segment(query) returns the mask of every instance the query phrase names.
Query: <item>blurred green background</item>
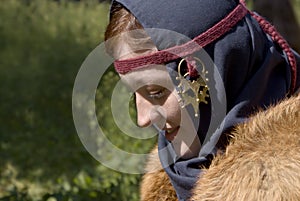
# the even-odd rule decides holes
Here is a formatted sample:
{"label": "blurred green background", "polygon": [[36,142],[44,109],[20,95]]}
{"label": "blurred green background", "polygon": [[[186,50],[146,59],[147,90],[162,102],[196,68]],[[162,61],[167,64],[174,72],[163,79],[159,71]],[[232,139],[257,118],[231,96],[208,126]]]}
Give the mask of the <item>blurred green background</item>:
{"label": "blurred green background", "polygon": [[[89,0],[79,2],[35,0],[26,1],[18,0],[1,0],[0,7],[0,90],[1,97],[0,114],[0,200],[61,200],[65,201],[78,200],[108,200],[138,200],[138,185],[141,175],[122,174],[104,167],[87,152],[80,141],[75,129],[72,116],[72,93],[75,77],[82,63],[89,53],[102,41],[108,18],[109,3]],[[123,149],[127,147],[132,151],[146,153],[153,146],[153,141],[133,141],[127,136],[120,138],[120,132],[114,124],[108,107],[101,107],[110,104],[110,96],[111,90],[118,78],[110,68],[102,79],[101,90],[97,92],[98,116],[104,123],[103,127],[109,134],[111,139]]]}
{"label": "blurred green background", "polygon": [[[72,117],[72,91],[75,78],[82,63],[87,56],[102,40],[108,17],[109,2],[102,2],[90,0],[82,1],[24,0],[1,0],[0,9],[0,106],[0,200],[38,201],[42,200],[53,201],[91,201],[95,200],[108,201],[135,201],[139,199],[138,188],[141,175],[123,174],[104,167],[87,152],[80,141],[75,129]],[[138,153],[147,153],[155,143],[155,139],[145,141],[135,140],[127,136],[120,137],[120,133],[113,121],[109,107],[101,107],[110,103],[111,88],[118,79],[111,67],[101,81],[101,90],[97,90],[98,119],[104,122],[102,126],[109,134],[109,138],[122,149]],[[293,0],[296,12],[300,10],[300,0]],[[297,12],[299,20],[300,12]]]}

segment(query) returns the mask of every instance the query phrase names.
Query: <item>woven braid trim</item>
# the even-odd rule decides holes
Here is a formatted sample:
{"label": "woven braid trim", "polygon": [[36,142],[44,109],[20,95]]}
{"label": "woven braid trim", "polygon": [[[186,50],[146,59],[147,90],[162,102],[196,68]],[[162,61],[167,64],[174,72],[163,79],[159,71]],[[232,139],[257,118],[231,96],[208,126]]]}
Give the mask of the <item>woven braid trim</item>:
{"label": "woven braid trim", "polygon": [[293,94],[295,90],[296,86],[297,72],[297,65],[295,56],[292,51],[288,43],[287,42],[271,24],[262,17],[253,12],[250,12],[251,16],[257,20],[264,32],[270,35],[273,41],[277,43],[282,49],[286,54],[288,58],[290,66],[291,66],[291,79],[290,94]]}
{"label": "woven braid trim", "polygon": [[150,54],[143,56],[138,57],[124,60],[115,60],[114,64],[116,71],[121,74],[125,74],[133,70],[143,68],[150,64],[163,64],[181,57],[183,57],[193,53],[194,52],[199,50],[217,39],[223,35],[227,32],[233,27],[249,12],[243,3],[239,3],[233,11],[230,12],[227,16],[205,32],[196,37],[192,40],[182,45],[176,46]]}

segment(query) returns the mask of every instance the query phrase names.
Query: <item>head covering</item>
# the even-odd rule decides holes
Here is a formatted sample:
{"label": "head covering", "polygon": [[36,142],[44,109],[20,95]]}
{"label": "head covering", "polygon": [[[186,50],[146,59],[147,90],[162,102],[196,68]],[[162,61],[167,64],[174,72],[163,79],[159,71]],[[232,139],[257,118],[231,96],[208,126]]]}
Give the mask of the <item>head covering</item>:
{"label": "head covering", "polygon": [[[189,42],[185,40],[172,40],[168,31],[157,34],[155,29],[161,29],[179,33],[199,44],[197,40],[200,36],[201,45],[213,61],[221,76],[220,82],[224,83],[226,95],[226,116],[220,120],[213,133],[212,132],[207,140],[207,133],[209,129],[209,125],[217,114],[212,114],[211,102],[207,105],[200,105],[200,114],[198,136],[202,142],[207,141],[203,145],[198,157],[185,160],[178,158],[169,166],[169,159],[174,157],[174,152],[171,148],[167,153],[160,153],[160,159],[176,191],[179,200],[187,200],[191,195],[191,190],[199,174],[201,174],[200,166],[209,165],[211,157],[222,144],[222,139],[226,137],[225,133],[235,125],[245,121],[254,108],[265,107],[285,97],[300,87],[299,70],[297,71],[296,60],[300,64],[300,56],[291,50],[283,38],[278,34],[274,28],[259,16],[245,9],[244,5],[237,0],[201,0],[193,1],[171,0],[114,0],[129,10],[138,20],[146,30],[154,43],[160,51],[152,55],[125,61],[119,61],[115,63],[117,71],[122,74],[135,69],[136,65],[154,61],[160,63],[165,63],[168,69],[176,69],[178,65],[178,57],[168,57],[168,53],[164,56],[163,49],[182,47],[189,52],[181,56],[186,56],[200,49],[190,50],[191,46],[184,46]],[[159,149],[167,148],[169,144],[163,135],[159,135],[158,145]],[[215,30],[216,25],[220,27],[216,33],[217,37],[210,39],[212,29]],[[228,18],[232,20],[230,24],[221,21]],[[157,60],[167,56],[166,60]]]}

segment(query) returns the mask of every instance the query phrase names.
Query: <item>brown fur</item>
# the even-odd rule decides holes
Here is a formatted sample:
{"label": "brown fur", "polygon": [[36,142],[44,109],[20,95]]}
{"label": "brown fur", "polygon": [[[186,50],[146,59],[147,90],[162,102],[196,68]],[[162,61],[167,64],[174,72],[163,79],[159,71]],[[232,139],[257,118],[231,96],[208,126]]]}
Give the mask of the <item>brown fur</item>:
{"label": "brown fur", "polygon": [[[236,130],[232,133],[231,143],[227,146],[225,154],[217,154],[211,165],[197,183],[193,191],[194,195],[191,200],[198,201],[212,200],[214,201],[251,200],[255,201],[276,200],[287,201],[300,200],[300,96],[291,98],[265,111],[261,111],[250,119],[247,123],[237,126]],[[171,184],[167,175],[161,167],[157,152],[155,147],[145,169],[149,172],[144,175],[141,185],[141,201],[177,201],[176,194]]]}
{"label": "brown fur", "polygon": [[177,198],[176,193],[172,185],[171,184],[167,174],[166,173],[163,169],[160,162],[158,155],[158,150],[156,146],[152,151],[148,162],[146,166],[146,172],[147,172],[143,177],[141,184],[141,201],[177,201]]}
{"label": "brown fur", "polygon": [[272,107],[266,111],[258,113],[246,123],[238,126],[232,134],[233,138],[227,147],[224,155],[217,155],[212,164],[198,182],[193,192],[194,196],[191,200],[198,201],[212,200],[216,201],[249,200],[257,201],[274,200],[289,201],[300,200],[300,95],[282,102],[274,107]]}

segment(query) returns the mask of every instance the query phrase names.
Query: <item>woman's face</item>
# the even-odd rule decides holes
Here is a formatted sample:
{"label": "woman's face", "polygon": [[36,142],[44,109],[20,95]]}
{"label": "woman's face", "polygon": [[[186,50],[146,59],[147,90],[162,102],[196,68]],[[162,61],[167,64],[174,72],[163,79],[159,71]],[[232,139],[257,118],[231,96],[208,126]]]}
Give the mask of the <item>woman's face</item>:
{"label": "woman's face", "polygon": [[143,127],[153,126],[161,130],[164,130],[166,139],[172,142],[175,152],[180,156],[184,158],[189,158],[198,155],[200,148],[200,143],[197,136],[197,133],[190,116],[186,110],[181,108],[178,101],[179,99],[178,95],[173,85],[173,83],[165,66],[159,65],[154,65],[138,70],[132,71],[124,75],[120,75],[122,80],[134,90],[136,99],[137,117],[137,122],[138,126]]}

